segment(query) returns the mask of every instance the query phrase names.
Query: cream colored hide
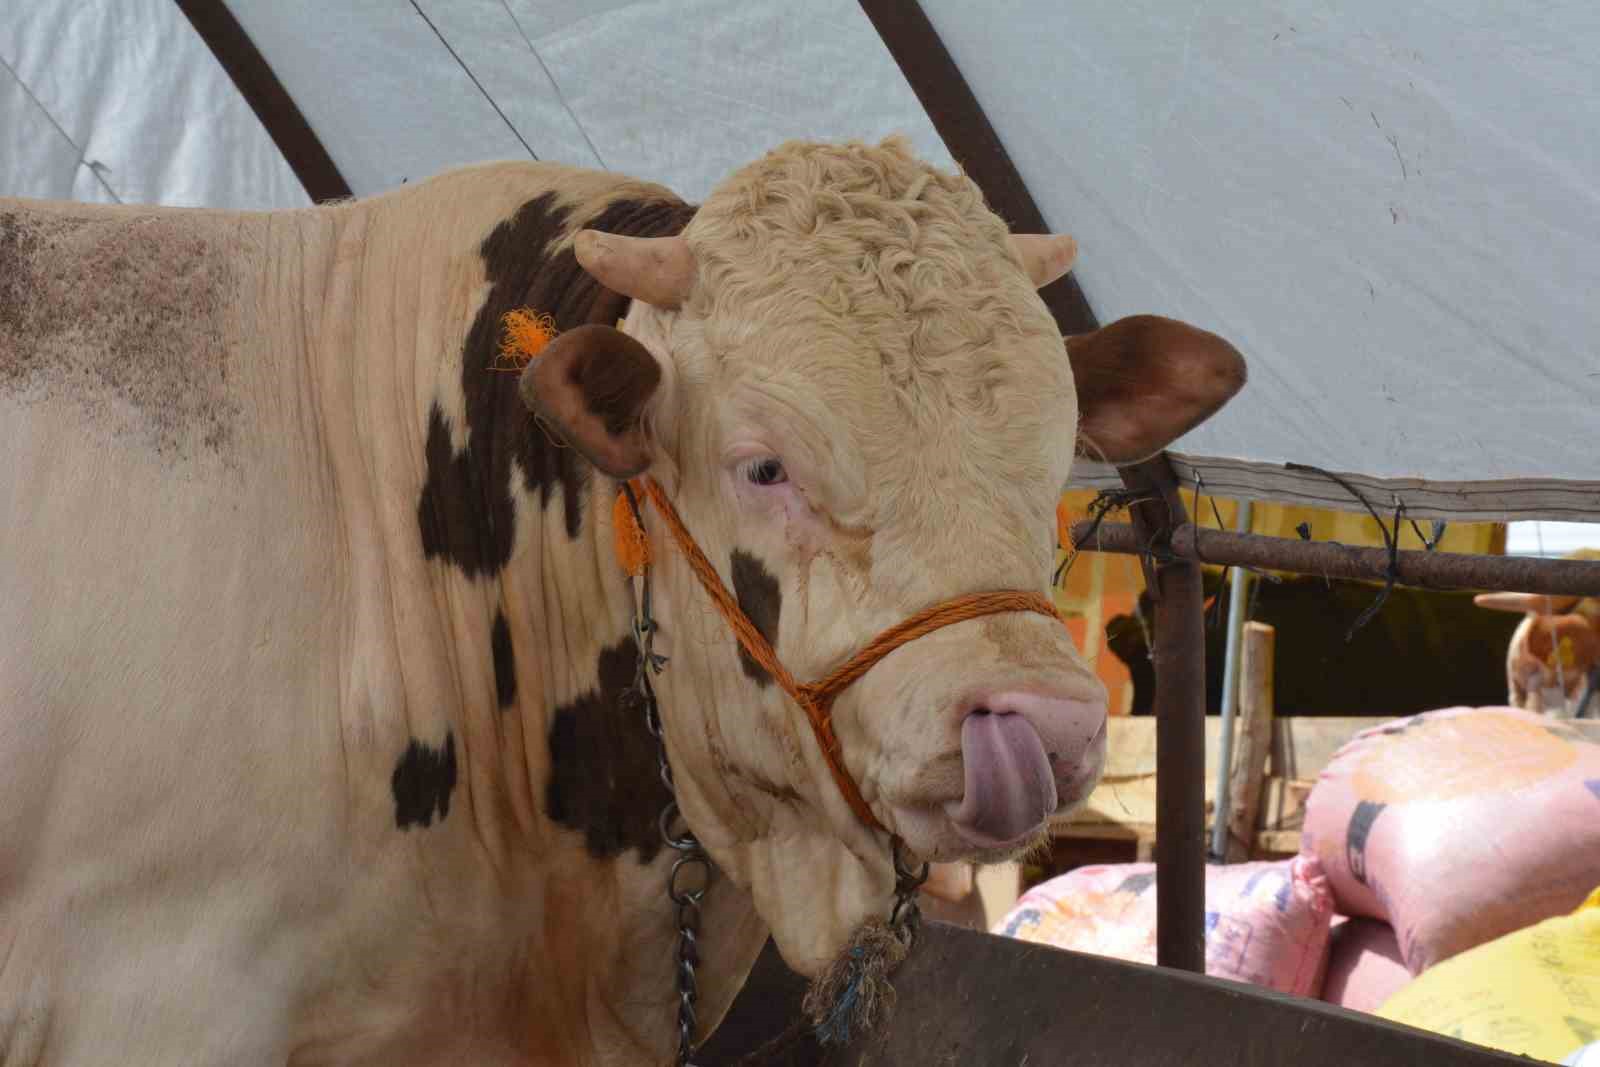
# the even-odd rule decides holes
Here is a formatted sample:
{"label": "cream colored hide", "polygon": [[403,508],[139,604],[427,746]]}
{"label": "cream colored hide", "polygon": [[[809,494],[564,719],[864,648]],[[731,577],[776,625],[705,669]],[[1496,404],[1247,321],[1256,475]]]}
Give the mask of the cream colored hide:
{"label": "cream colored hide", "polygon": [[[1220,407],[1244,382],[1239,355],[1213,335],[1165,319],[1129,319],[1064,344],[1034,289],[1071,261],[1067,240],[1013,241],[967,179],[936,171],[894,143],[785,146],[729,177],[694,215],[659,186],[547,164],[467,168],[369,200],[271,216],[0,201],[0,531],[0,1048],[9,1064],[636,1064],[669,1062],[675,1042],[673,927],[653,744],[620,694],[633,675],[629,589],[612,556],[611,510],[621,466],[647,467],[797,677],[816,678],[888,624],[963,592],[1048,588],[1055,503],[1083,434],[1116,460],[1149,454]],[[700,939],[702,1035],[722,1016],[769,931],[792,966],[815,973],[864,919],[887,914],[893,882],[886,837],[858,824],[830,779],[801,713],[749,664],[651,519],[662,713],[684,812],[717,863]],[[924,859],[1011,856],[1093,788],[1103,754],[1104,694],[1058,625],[1040,617],[1000,616],[955,625],[894,652],[841,697],[834,713],[846,760],[877,817]],[[532,300],[566,331],[524,381],[498,355],[500,313]]]}

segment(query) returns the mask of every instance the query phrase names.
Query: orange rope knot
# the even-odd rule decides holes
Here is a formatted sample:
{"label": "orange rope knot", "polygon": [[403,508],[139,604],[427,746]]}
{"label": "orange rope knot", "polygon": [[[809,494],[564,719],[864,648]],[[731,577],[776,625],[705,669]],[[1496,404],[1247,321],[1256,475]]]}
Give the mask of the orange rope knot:
{"label": "orange rope knot", "polygon": [[529,362],[538,357],[558,332],[554,317],[547,313],[537,313],[528,308],[518,308],[506,313],[501,320],[502,336],[493,370],[516,372],[522,370]]}

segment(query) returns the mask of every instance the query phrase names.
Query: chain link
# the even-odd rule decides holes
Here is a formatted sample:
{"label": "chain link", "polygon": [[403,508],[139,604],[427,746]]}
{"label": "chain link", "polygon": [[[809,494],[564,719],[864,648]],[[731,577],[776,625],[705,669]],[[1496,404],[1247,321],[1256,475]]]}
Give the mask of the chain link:
{"label": "chain link", "polygon": [[[698,938],[702,906],[713,872],[709,857],[683,819],[676,798],[675,784],[667,753],[659,710],[649,675],[662,672],[668,659],[653,652],[653,640],[657,628],[652,614],[649,566],[639,578],[633,634],[637,650],[637,668],[630,695],[642,708],[646,727],[657,743],[659,777],[671,798],[659,814],[658,827],[662,840],[676,855],[667,880],[667,896],[676,908],[677,937],[674,957],[678,1002],[678,1045],[674,1062],[679,1067],[690,1067],[695,1045],[698,994],[697,969],[701,963]],[[640,518],[637,500],[630,486],[623,487],[636,520]]]}
{"label": "chain link", "polygon": [[[698,938],[702,906],[713,872],[712,862],[681,814],[676,798],[675,784],[667,753],[659,708],[649,676],[661,672],[669,660],[652,649],[656,626],[652,614],[650,572],[647,564],[638,580],[633,635],[638,653],[636,675],[627,696],[641,707],[647,729],[657,743],[659,777],[671,797],[658,817],[658,828],[664,844],[677,854],[667,880],[667,896],[676,907],[677,939],[675,953],[679,1040],[675,1060],[676,1067],[692,1067],[698,1000],[697,969],[701,963]],[[914,869],[901,837],[892,838],[892,857],[896,881],[890,926],[909,949],[922,921],[917,896],[931,869],[927,862]],[[627,501],[642,529],[642,518],[634,491],[624,483]]]}
{"label": "chain link", "polygon": [[905,944],[909,947],[915,939],[921,920],[918,891],[928,878],[931,868],[928,862],[923,862],[919,868],[913,868],[910,863],[907,850],[902,839],[897,835],[892,838],[891,852],[896,880],[894,902],[890,916],[890,926]]}

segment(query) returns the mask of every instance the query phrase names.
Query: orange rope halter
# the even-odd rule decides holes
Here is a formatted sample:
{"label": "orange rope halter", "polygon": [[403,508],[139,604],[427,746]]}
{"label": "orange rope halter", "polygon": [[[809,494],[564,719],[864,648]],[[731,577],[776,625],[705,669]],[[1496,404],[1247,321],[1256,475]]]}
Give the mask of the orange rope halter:
{"label": "orange rope halter", "polygon": [[[856,815],[870,827],[883,830],[844,765],[841,747],[832,725],[832,705],[839,694],[890,653],[906,643],[955,623],[999,613],[1034,612],[1066,623],[1047,596],[1019,591],[980,593],[959,597],[922,611],[879,634],[860,651],[817,683],[799,683],[783,666],[774,649],[743,612],[685,526],[669,499],[654,480],[647,477],[629,482],[635,493],[653,502],[698,579],[744,649],[805,712],[836,784]],[[519,370],[541,354],[557,332],[553,317],[522,307],[502,317],[503,337],[496,370]],[[650,543],[625,493],[620,491],[613,510],[615,549],[619,564],[631,577],[643,576],[651,561]],[[1066,514],[1058,509],[1057,521],[1063,545],[1071,543],[1065,534]]]}
{"label": "orange rope halter", "polygon": [[[1065,622],[1049,599],[1041,594],[1015,591],[970,594],[930,607],[885,630],[819,682],[800,683],[784,667],[770,643],[742,611],[713,566],[696,543],[661,487],[647,476],[630,483],[636,493],[654,503],[671,536],[742,647],[759,663],[806,714],[835,782],[857,817],[872,828],[883,830],[845,766],[841,746],[832,726],[832,705],[839,694],[890,653],[909,642],[955,623],[999,613],[1032,612]],[[616,533],[619,559],[630,574],[639,575],[648,561],[647,542],[633,512],[622,497],[613,515],[620,522]]]}

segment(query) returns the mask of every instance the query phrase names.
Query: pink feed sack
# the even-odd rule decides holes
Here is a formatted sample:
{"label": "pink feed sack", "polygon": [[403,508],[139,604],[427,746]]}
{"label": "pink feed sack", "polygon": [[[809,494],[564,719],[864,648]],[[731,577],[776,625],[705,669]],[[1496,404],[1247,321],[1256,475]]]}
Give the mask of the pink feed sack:
{"label": "pink feed sack", "polygon": [[[1206,974],[1302,996],[1316,996],[1326,960],[1333,903],[1320,863],[1312,856],[1287,860],[1206,867]],[[991,932],[1061,948],[1147,964],[1156,963],[1156,866],[1145,863],[1080,868],[1029,889]]]}
{"label": "pink feed sack", "polygon": [[1340,913],[1382,920],[1394,929],[1405,965],[1413,975],[1466,950],[1577,907],[1600,880],[1600,747],[1561,721],[1506,706],[1433,710],[1362,732],[1340,749],[1324,770],[1307,800],[1301,854],[1320,859]]}
{"label": "pink feed sack", "polygon": [[1335,924],[1332,930],[1327,967],[1320,997],[1323,1001],[1357,1011],[1373,1012],[1401,988],[1411,981],[1412,975],[1404,963],[1395,933],[1386,923],[1370,918],[1354,918]]}

